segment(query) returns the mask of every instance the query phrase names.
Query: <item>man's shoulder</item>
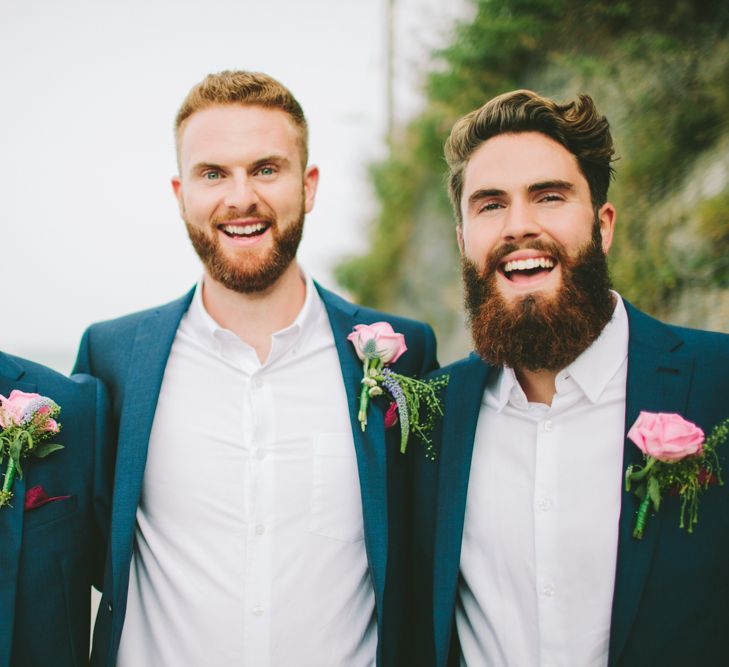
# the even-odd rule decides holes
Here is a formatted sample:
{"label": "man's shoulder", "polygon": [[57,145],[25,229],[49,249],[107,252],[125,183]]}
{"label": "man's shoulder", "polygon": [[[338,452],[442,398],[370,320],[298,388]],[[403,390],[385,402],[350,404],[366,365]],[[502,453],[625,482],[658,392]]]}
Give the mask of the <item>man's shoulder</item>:
{"label": "man's shoulder", "polygon": [[64,399],[76,399],[91,400],[95,397],[99,381],[86,374],[79,374],[69,377],[51,368],[28,359],[0,352],[0,373],[22,383],[28,383],[36,385],[36,392],[45,395],[59,403]]}
{"label": "man's shoulder", "polygon": [[487,374],[492,367],[473,351],[466,356],[448,364],[436,370],[429,376],[433,379],[443,376],[458,377],[475,373],[479,374]]}
{"label": "man's shoulder", "polygon": [[380,321],[385,321],[389,323],[397,330],[414,330],[433,331],[429,324],[415,319],[372,308],[354,303],[316,283],[316,287],[322,299],[327,307],[333,307],[343,311],[356,318],[358,323],[369,324]]}
{"label": "man's shoulder", "polygon": [[640,310],[626,302],[626,308],[630,323],[629,327],[631,340],[636,339],[640,342],[649,345],[663,345],[671,349],[679,350],[684,353],[691,353],[701,356],[726,358],[729,362],[729,334],[677,325],[661,321]]}
{"label": "man's shoulder", "polygon": [[115,339],[126,336],[132,336],[141,321],[157,316],[167,314],[182,314],[187,310],[194,294],[194,289],[170,302],[157,306],[137,311],[118,317],[94,323],[88,327],[88,332],[95,336],[107,336]]}

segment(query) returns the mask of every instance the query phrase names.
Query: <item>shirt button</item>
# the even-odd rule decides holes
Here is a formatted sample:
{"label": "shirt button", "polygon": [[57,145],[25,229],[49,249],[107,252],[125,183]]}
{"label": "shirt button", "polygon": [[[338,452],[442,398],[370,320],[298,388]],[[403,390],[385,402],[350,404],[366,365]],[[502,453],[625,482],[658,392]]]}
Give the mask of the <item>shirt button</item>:
{"label": "shirt button", "polygon": [[259,377],[258,376],[255,380],[255,386],[260,389],[261,388],[262,388],[264,383],[263,378]]}
{"label": "shirt button", "polygon": [[264,612],[264,610],[262,606],[258,605],[252,609],[254,615],[258,616],[262,616]]}
{"label": "shirt button", "polygon": [[112,604],[110,601],[107,606],[108,612],[111,614],[113,609]]}
{"label": "shirt button", "polygon": [[266,451],[263,449],[259,448],[257,449],[256,450],[255,455],[258,460],[262,460],[265,459],[266,455]]}
{"label": "shirt button", "polygon": [[542,586],[542,594],[546,597],[553,597],[557,591],[552,583],[547,583]]}
{"label": "shirt button", "polygon": [[260,536],[264,534],[265,530],[265,526],[261,524],[257,524],[255,528],[255,534]]}
{"label": "shirt button", "polygon": [[544,430],[547,432],[552,432],[554,428],[553,422],[550,420],[548,420],[544,422]]}
{"label": "shirt button", "polygon": [[553,501],[547,497],[542,497],[538,502],[538,506],[539,510],[544,511],[549,511],[553,505]]}

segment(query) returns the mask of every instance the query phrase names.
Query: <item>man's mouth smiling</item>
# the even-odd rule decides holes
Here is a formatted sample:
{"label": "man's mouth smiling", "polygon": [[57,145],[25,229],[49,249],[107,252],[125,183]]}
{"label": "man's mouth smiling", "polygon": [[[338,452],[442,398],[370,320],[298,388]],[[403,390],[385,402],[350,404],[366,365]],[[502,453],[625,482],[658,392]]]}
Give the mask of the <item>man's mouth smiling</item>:
{"label": "man's mouth smiling", "polygon": [[263,235],[271,228],[271,222],[260,220],[252,223],[234,223],[230,222],[217,225],[218,230],[230,239],[239,240],[254,239]]}
{"label": "man's mouth smiling", "polygon": [[499,264],[498,271],[509,283],[526,287],[535,286],[539,284],[546,279],[558,264],[557,260],[552,256],[544,254],[529,256],[512,256]]}

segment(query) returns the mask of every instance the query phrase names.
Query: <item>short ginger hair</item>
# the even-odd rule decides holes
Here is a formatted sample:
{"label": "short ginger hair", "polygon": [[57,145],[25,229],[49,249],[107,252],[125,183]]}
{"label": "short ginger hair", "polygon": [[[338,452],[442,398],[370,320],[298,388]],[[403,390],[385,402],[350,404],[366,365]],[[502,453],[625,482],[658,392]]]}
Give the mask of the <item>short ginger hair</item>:
{"label": "short ginger hair", "polygon": [[176,150],[179,162],[181,136],[187,120],[195,113],[210,107],[235,104],[255,106],[271,109],[279,109],[288,115],[297,131],[303,166],[308,163],[308,125],[303,111],[299,103],[290,91],[274,78],[264,73],[256,72],[226,70],[218,73],[210,74],[192,88],[182,102],[175,119],[175,136]]}

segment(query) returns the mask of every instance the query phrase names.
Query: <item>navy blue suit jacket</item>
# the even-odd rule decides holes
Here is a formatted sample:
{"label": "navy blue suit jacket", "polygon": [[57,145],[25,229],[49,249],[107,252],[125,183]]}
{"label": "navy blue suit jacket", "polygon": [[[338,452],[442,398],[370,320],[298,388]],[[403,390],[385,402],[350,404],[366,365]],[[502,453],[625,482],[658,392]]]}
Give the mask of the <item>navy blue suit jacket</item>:
{"label": "navy blue suit jacket", "polygon": [[[87,372],[104,380],[111,394],[113,418],[118,438],[118,452],[111,523],[110,557],[104,581],[104,592],[94,631],[92,665],[114,666],[124,621],[135,526],[135,517],[141,491],[149,438],[165,367],[180,320],[189,307],[193,291],[180,299],[161,307],[90,327],[83,336],[75,369]],[[408,620],[403,613],[408,574],[402,558],[407,532],[405,523],[409,496],[407,486],[408,465],[398,451],[398,433],[384,431],[384,402],[373,401],[366,431],[362,433],[357,417],[362,365],[353,346],[346,338],[356,324],[386,320],[407,338],[408,351],[393,365],[393,370],[407,375],[422,376],[437,367],[434,334],[427,325],[356,306],[317,286],[326,308],[334,335],[348,397],[361,490],[367,556],[373,584],[378,625],[378,662],[383,665],[404,665],[402,652]]]}
{"label": "navy blue suit jacket", "polygon": [[[609,666],[729,665],[729,484],[710,487],[700,499],[699,522],[692,535],[679,528],[679,498],[666,496],[658,513],[649,519],[642,541],[631,537],[637,505],[634,496],[623,489],[609,651]],[[438,436],[439,458],[435,467],[416,459],[414,518],[415,572],[417,625],[427,629],[415,647],[418,652],[414,665],[457,664],[458,647],[454,623],[462,534],[472,452],[481,399],[491,367],[474,355],[440,371],[450,375],[442,430]],[[706,433],[729,416],[729,339],[727,335],[668,326],[649,317],[626,303],[629,321],[629,341],[625,433],[641,411],[674,412],[701,426]],[[638,448],[626,438],[624,445],[624,466],[642,461]],[[729,442],[717,451],[729,483]]]}
{"label": "navy blue suit jacket", "polygon": [[[76,376],[70,379],[40,365],[0,353],[0,393],[7,397],[13,389],[48,396],[60,405],[61,432],[51,440],[65,446],[44,459],[25,459],[22,479],[16,479],[10,507],[0,508],[0,667],[28,667],[46,665],[69,667],[88,664],[90,624],[90,595],[92,583],[100,584],[107,538],[112,452],[108,445],[105,429],[108,404],[101,382],[87,376]],[[24,511],[25,491],[40,484],[49,497],[70,496]]]}

